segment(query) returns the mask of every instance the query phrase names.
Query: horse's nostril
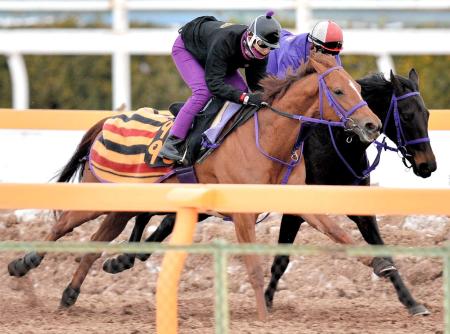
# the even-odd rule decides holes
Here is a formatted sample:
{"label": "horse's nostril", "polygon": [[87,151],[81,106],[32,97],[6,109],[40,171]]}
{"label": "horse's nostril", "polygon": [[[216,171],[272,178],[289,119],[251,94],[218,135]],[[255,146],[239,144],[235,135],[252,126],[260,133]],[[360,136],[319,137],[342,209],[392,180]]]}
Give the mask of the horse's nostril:
{"label": "horse's nostril", "polygon": [[369,122],[365,124],[365,127],[367,131],[371,133],[379,131],[380,127],[377,125],[371,122]]}
{"label": "horse's nostril", "polygon": [[428,173],[430,174],[436,170],[436,169],[435,165],[426,163],[421,163],[418,168],[419,168],[420,171],[424,173]]}

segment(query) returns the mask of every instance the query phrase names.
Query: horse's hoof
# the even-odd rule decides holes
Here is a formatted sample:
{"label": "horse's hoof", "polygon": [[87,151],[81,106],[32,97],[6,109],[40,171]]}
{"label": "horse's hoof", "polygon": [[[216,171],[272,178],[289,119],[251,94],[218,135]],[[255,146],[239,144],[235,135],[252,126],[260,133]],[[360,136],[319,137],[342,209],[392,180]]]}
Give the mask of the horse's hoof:
{"label": "horse's hoof", "polygon": [[9,263],[8,267],[8,271],[11,277],[12,276],[17,277],[21,277],[25,275],[28,271],[28,269],[23,261],[22,257]]}
{"label": "horse's hoof", "polygon": [[395,272],[397,271],[396,267],[390,259],[378,257],[375,257],[372,262],[372,265],[374,273],[378,276],[382,278],[386,278],[390,276]]}
{"label": "horse's hoof", "polygon": [[24,258],[17,259],[9,263],[8,267],[8,271],[11,276],[20,277],[24,276],[29,271],[39,266],[44,256],[39,256],[36,252],[32,252],[25,255]]}
{"label": "horse's hoof", "polygon": [[122,271],[125,270],[132,268],[134,265],[135,256],[134,255],[126,254],[122,254],[124,255],[119,255],[117,259],[118,259],[118,261],[122,266],[123,267]]}
{"label": "horse's hoof", "polygon": [[111,258],[113,259],[108,259],[104,261],[103,266],[103,271],[104,271],[111,274],[115,274],[120,272],[118,268],[117,259],[115,258]]}
{"label": "horse's hoof", "polygon": [[426,316],[431,314],[431,313],[425,306],[421,304],[418,304],[414,306],[409,308],[408,311],[411,315],[416,316]]}
{"label": "horse's hoof", "polygon": [[268,310],[269,311],[271,311],[273,306],[273,297],[270,297],[266,292],[265,295],[265,303]]}
{"label": "horse's hoof", "polygon": [[63,293],[60,304],[61,307],[66,308],[70,307],[70,306],[74,305],[80,293],[80,289],[76,289],[72,288],[69,284],[69,286],[67,286]]}
{"label": "horse's hoof", "polygon": [[125,270],[132,268],[134,265],[134,257],[130,256],[131,255],[123,254],[125,255],[121,255],[116,258],[108,259],[104,262],[103,266],[103,270],[106,272],[113,274],[119,273]]}
{"label": "horse's hoof", "polygon": [[151,254],[147,254],[141,253],[140,254],[136,254],[136,256],[135,257],[141,261],[144,262],[149,258]]}
{"label": "horse's hoof", "polygon": [[23,260],[25,264],[29,269],[33,269],[39,266],[43,258],[44,257],[39,255],[35,252],[31,252],[31,253],[26,254]]}

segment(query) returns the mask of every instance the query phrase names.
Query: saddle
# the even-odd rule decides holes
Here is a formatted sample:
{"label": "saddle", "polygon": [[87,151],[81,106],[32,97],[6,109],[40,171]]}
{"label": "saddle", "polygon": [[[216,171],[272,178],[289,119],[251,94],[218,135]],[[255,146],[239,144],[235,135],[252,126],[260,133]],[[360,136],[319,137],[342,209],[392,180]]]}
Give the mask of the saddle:
{"label": "saddle", "polygon": [[[247,121],[258,109],[253,106],[245,106],[234,104],[228,101],[223,100],[213,96],[212,98],[201,112],[195,118],[184,144],[181,146],[181,150],[185,152],[185,156],[182,162],[182,166],[191,166],[197,162],[202,162],[213,150],[217,148],[232,131]],[[183,106],[185,102],[177,102],[169,105],[169,110],[175,117],[178,113]]]}

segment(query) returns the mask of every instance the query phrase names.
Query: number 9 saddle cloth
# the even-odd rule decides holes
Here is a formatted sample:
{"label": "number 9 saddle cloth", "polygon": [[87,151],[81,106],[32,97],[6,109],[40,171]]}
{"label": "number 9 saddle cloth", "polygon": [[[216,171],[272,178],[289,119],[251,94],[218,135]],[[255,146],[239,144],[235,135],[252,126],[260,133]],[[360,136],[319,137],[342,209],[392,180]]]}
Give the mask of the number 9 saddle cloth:
{"label": "number 9 saddle cloth", "polygon": [[167,174],[172,168],[174,162],[157,156],[173,124],[174,116],[168,111],[159,111],[152,108],[142,108],[136,111],[124,112],[107,120],[104,124],[103,128],[91,148],[89,155],[89,164],[91,172],[102,182],[127,183],[153,183],[161,176]]}

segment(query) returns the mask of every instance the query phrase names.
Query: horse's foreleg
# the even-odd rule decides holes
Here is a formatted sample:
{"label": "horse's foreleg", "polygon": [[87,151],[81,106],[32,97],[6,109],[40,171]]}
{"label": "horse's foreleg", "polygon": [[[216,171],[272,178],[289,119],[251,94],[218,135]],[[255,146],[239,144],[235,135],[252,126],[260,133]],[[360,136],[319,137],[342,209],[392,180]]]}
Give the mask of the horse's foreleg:
{"label": "horse's foreleg", "polygon": [[[256,255],[245,255],[243,256],[250,282],[254,290],[256,299],[257,312],[259,320],[266,321],[268,316],[267,310],[264,299],[264,277],[260,261],[260,257]],[[256,243],[256,232],[255,230],[256,214],[233,214],[232,217],[235,224],[235,227],[238,243]]]}
{"label": "horse's foreleg", "polygon": [[[424,305],[417,303],[404,283],[398,271],[394,269],[389,272],[388,276],[396,291],[399,300],[408,310],[411,315],[426,315],[430,314],[429,310]],[[384,243],[381,236],[375,216],[349,216],[357,225],[363,237],[367,243],[374,245],[383,245]],[[394,265],[392,258],[380,258],[379,263],[385,262],[388,268],[390,264]]]}
{"label": "horse's foreleg", "polygon": [[[71,281],[64,291],[62,297],[60,305],[64,307],[71,307],[76,301],[80,292],[80,288],[92,265],[101,255],[101,253],[90,253],[83,256],[77,269]],[[105,219],[91,238],[92,241],[112,241],[123,231],[129,219],[130,219],[136,214],[132,213],[110,213]]]}
{"label": "horse's foreleg", "polygon": [[[104,212],[82,211],[65,211],[58,219],[51,229],[50,233],[45,237],[44,241],[56,241],[77,227],[84,223],[100,216]],[[32,269],[38,267],[46,254],[45,252],[29,252],[22,258],[11,261],[8,266],[8,271],[11,276],[22,277]]]}
{"label": "horse's foreleg", "polygon": [[[325,215],[302,214],[302,216],[308,223],[310,225],[321,232],[328,236],[329,238],[338,243],[348,245],[355,245],[354,241],[348,233],[334,222],[331,218]],[[357,257],[358,260],[367,266],[372,267],[373,257]]]}
{"label": "horse's foreleg", "polygon": [[[276,291],[278,283],[280,279],[284,273],[288,265],[290,260],[289,255],[276,255],[273,262],[271,269],[271,277],[270,282],[267,287],[265,291],[265,301],[268,308],[272,308],[274,295]],[[280,227],[278,243],[281,244],[293,244],[296,236],[299,230],[301,225],[304,221],[301,217],[290,215],[283,215]]]}
{"label": "horse's foreleg", "polygon": [[[384,243],[381,237],[376,220],[376,216],[349,216],[357,225],[363,237],[367,243],[374,245],[383,245]],[[372,265],[376,275],[382,277],[387,277],[396,271],[393,261],[391,257],[374,257]]]}

